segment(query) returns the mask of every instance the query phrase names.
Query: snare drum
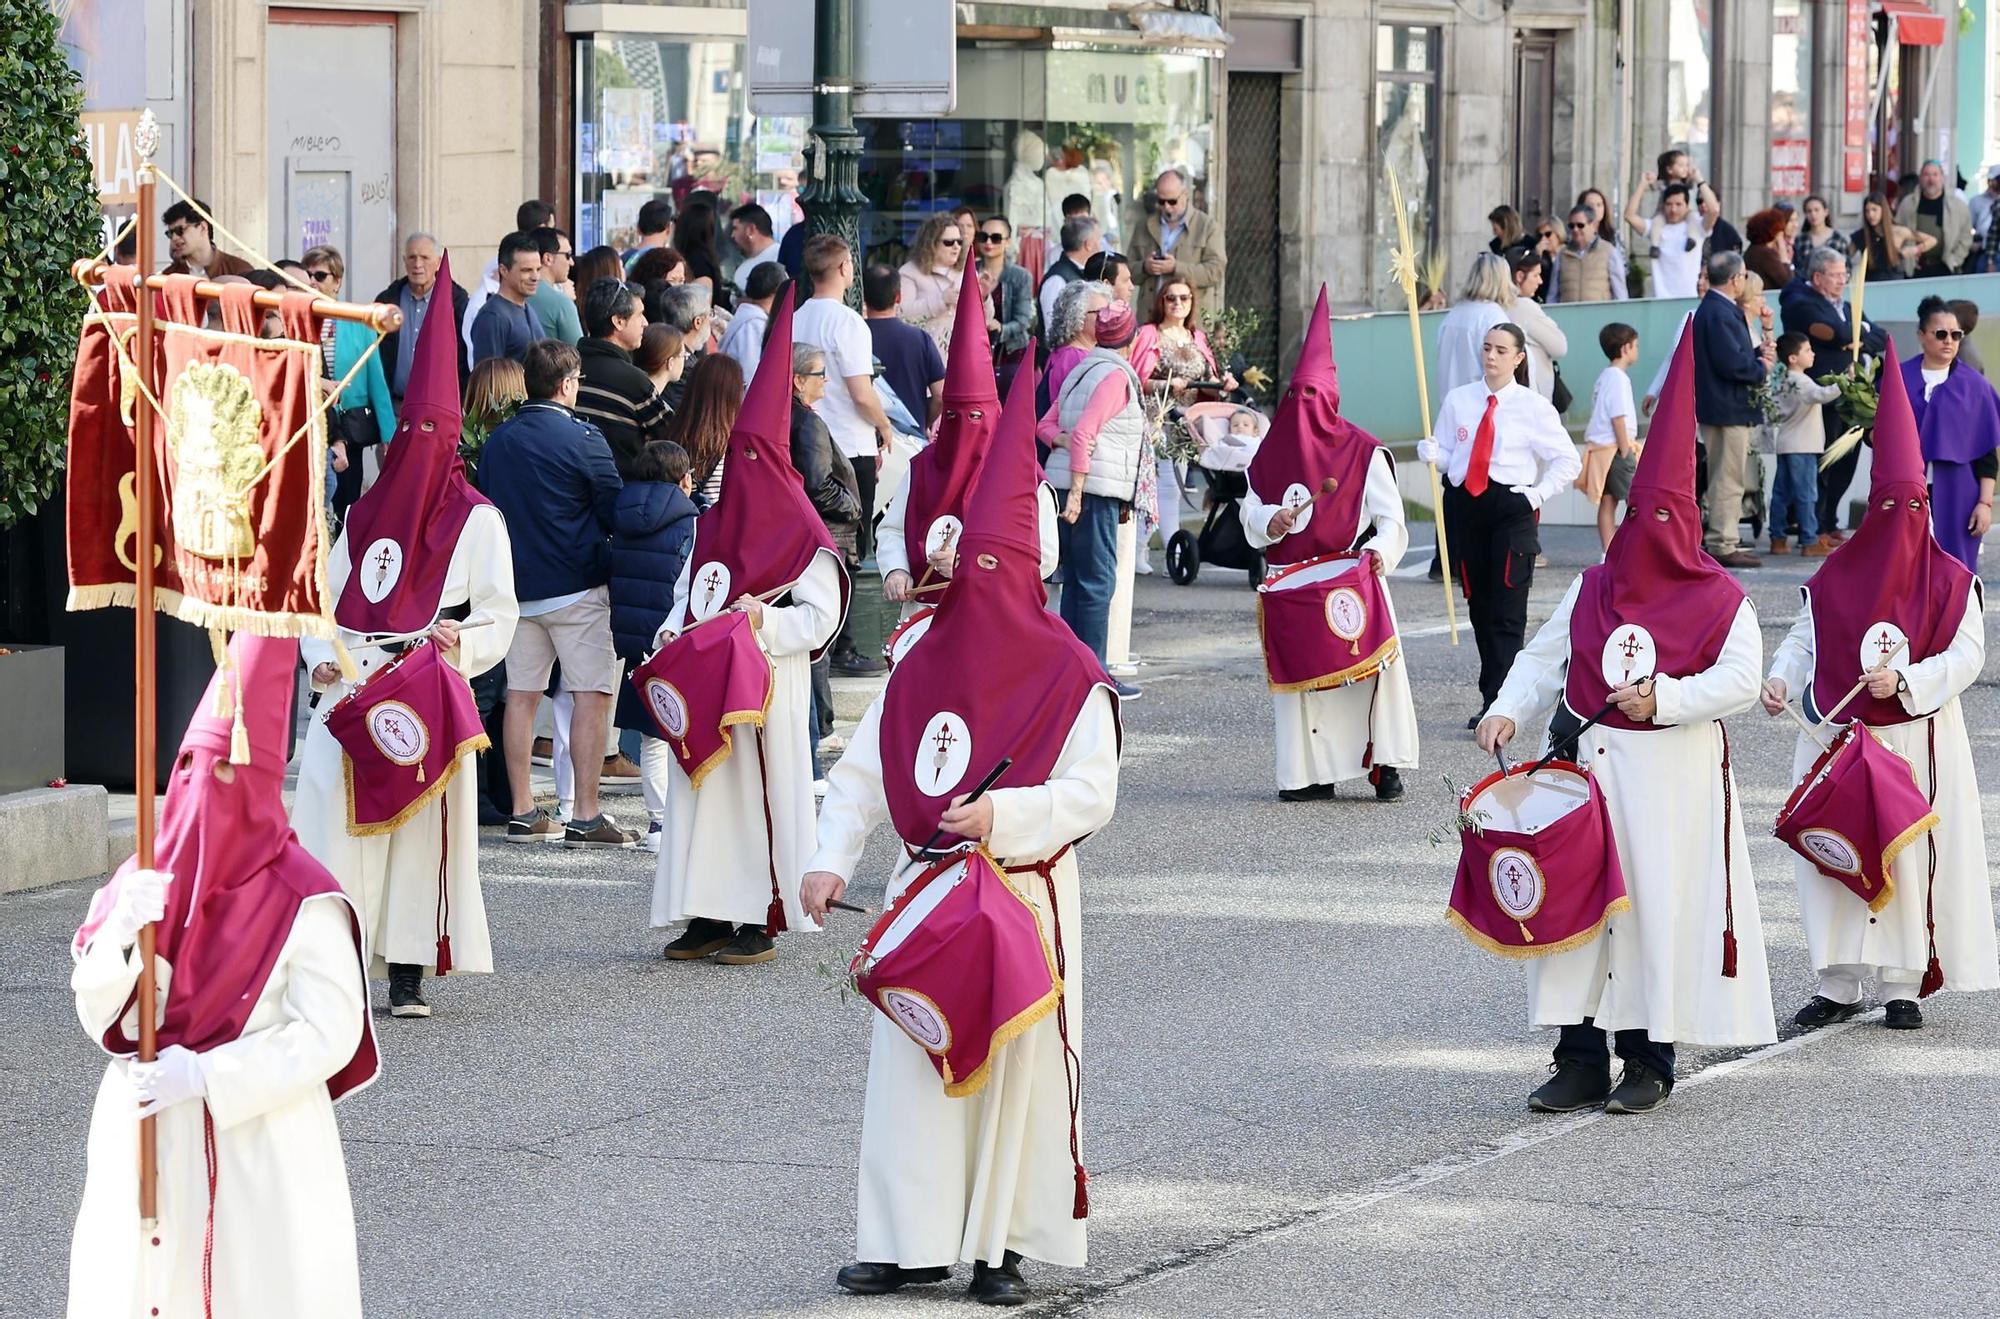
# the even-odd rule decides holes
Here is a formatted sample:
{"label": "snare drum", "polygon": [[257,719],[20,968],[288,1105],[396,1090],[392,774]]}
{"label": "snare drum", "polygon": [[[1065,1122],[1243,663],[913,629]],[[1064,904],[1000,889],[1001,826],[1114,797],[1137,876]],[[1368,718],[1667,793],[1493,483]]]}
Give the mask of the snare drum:
{"label": "snare drum", "polygon": [[928,866],[877,920],[852,960],[849,971],[859,991],[926,1052],[952,1098],[977,1094],[987,1082],[991,1055],[1056,1008],[1062,993],[1053,955],[1035,908],[984,851],[950,855]]}
{"label": "snare drum", "polygon": [[1611,914],[1630,908],[1606,802],[1592,774],[1577,764],[1554,760],[1531,775],[1525,765],[1492,774],[1468,790],[1459,802],[1461,853],[1448,916],[1476,945],[1509,958],[1533,958],[1581,946],[1595,938]]}
{"label": "snare drum", "polygon": [[1891,866],[1898,854],[1940,822],[1915,781],[1914,768],[1859,722],[1847,724],[1794,789],[1776,818],[1772,832],[1826,877],[1848,888],[1874,911],[1880,911],[1895,895]]}
{"label": "snare drum", "polygon": [[487,749],[488,740],[468,683],[429,641],[418,641],[385,663],[326,712],[325,726],[342,748],[348,812],[347,829],[352,836],[380,835],[400,827],[443,792],[467,752]]}
{"label": "snare drum", "polygon": [[1313,558],[1278,570],[1258,588],[1259,620],[1271,690],[1291,692],[1329,689],[1371,679],[1399,655],[1399,641],[1387,594],[1367,558],[1356,554]]}
{"label": "snare drum", "polygon": [[897,625],[884,642],[883,651],[884,657],[892,670],[927,631],[938,606],[928,605],[918,609]]}

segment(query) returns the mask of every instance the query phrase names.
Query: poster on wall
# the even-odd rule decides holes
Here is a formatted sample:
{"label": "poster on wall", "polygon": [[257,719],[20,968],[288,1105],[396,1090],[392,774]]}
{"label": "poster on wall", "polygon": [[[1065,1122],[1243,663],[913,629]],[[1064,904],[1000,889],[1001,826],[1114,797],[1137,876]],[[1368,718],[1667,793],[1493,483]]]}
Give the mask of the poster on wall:
{"label": "poster on wall", "polygon": [[601,227],[601,241],[621,251],[637,247],[639,238],[637,224],[640,208],[657,194],[650,188],[609,188],[601,194],[597,219]]}
{"label": "poster on wall", "polygon": [[1803,197],[1809,190],[1810,138],[1799,138],[1774,139],[1771,144],[1771,186],[1773,194],[1778,197]]}
{"label": "poster on wall", "polygon": [[600,121],[597,137],[597,168],[624,181],[650,176],[653,166],[653,91],[642,88],[606,88],[600,94]]}
{"label": "poster on wall", "polygon": [[1871,98],[1868,71],[1872,34],[1869,0],[1847,0],[1844,106],[1843,192],[1862,193],[1867,190],[1868,160],[1868,139]]}

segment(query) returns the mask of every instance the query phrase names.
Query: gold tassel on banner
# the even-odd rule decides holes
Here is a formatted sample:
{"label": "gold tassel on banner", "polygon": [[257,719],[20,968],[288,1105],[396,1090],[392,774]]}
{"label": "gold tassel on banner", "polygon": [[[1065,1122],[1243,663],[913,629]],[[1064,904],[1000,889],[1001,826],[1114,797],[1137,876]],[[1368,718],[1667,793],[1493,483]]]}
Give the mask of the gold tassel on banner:
{"label": "gold tassel on banner", "polygon": [[[234,710],[231,737],[230,763],[234,765],[247,765],[252,763],[244,715],[244,704],[241,665],[232,666],[231,676],[235,684]],[[226,679],[223,686],[229,685]]]}
{"label": "gold tassel on banner", "polygon": [[420,760],[416,766],[416,778],[418,783],[425,783],[427,780],[422,762]]}
{"label": "gold tassel on banner", "polygon": [[1517,925],[1525,941],[1531,944],[1535,942],[1534,937],[1523,922],[1517,920]]}
{"label": "gold tassel on banner", "polygon": [[208,631],[213,661],[219,674],[223,674],[224,680],[217,683],[216,693],[211,712],[215,718],[230,718],[235,711],[232,696],[232,689],[227,679],[230,668],[225,629],[211,626]]}
{"label": "gold tassel on banner", "polygon": [[343,681],[352,684],[360,680],[360,669],[337,631],[332,642],[336,658],[336,663]]}

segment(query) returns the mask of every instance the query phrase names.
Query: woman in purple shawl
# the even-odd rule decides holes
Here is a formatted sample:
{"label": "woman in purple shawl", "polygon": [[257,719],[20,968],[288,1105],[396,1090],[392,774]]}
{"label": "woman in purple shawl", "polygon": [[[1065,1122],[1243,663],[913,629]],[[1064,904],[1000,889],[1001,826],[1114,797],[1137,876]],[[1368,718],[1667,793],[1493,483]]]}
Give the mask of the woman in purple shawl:
{"label": "woman in purple shawl", "polygon": [[1923,456],[1929,466],[1934,536],[1941,545],[1976,574],[1979,544],[1991,524],[1996,477],[2000,475],[2000,393],[1981,375],[1958,361],[1964,334],[1957,316],[1942,298],[1926,297],[1918,307],[1922,354],[1902,363],[1904,382],[1919,429]]}

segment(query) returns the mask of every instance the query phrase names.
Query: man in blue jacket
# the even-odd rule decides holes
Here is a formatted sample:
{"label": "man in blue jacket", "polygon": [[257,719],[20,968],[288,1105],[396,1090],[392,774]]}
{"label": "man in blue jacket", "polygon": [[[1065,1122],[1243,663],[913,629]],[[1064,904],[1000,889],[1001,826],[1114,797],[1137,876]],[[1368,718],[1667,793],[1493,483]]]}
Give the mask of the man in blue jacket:
{"label": "man in blue jacket", "polygon": [[[514,417],[494,430],[480,457],[481,488],[507,520],[522,618],[507,656],[506,757],[513,796],[508,842],[537,843],[561,839],[569,847],[631,847],[637,839],[602,811],[598,793],[609,710],[623,671],[612,640],[609,597],[610,537],[621,483],[602,432],[573,413],[582,369],[578,352],[560,341],[544,339],[529,346],[523,368],[528,399]],[[569,741],[576,793],[574,815],[566,829],[534,805],[530,772],[534,713],[557,661],[574,702]]]}
{"label": "man in blue jacket", "polygon": [[1709,290],[1693,315],[1696,415],[1708,465],[1705,549],[1723,565],[1733,568],[1760,568],[1762,560],[1739,544],[1740,513],[1752,435],[1763,418],[1751,391],[1767,377],[1775,357],[1771,345],[1757,345],[1737,301],[1745,284],[1745,267],[1740,254],[1721,251],[1710,258],[1707,267]]}

